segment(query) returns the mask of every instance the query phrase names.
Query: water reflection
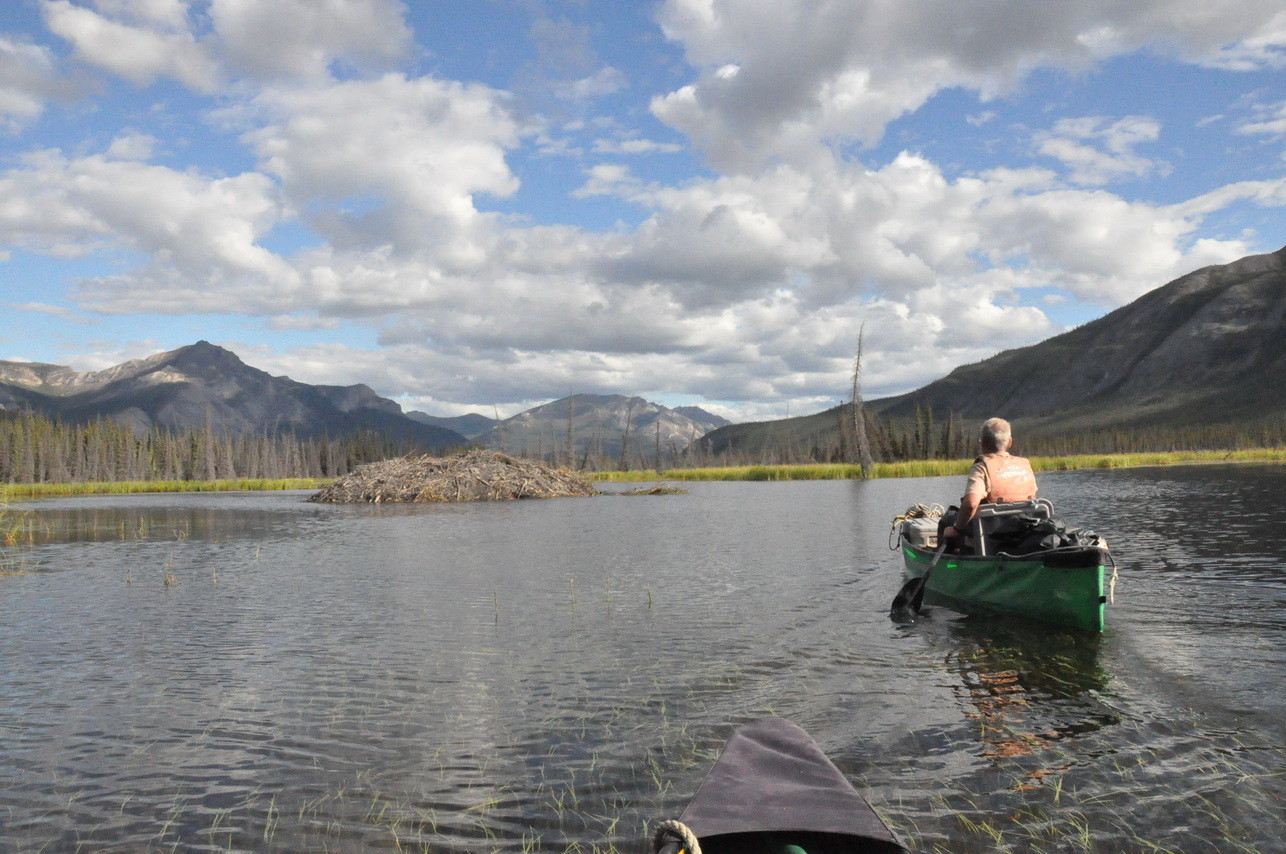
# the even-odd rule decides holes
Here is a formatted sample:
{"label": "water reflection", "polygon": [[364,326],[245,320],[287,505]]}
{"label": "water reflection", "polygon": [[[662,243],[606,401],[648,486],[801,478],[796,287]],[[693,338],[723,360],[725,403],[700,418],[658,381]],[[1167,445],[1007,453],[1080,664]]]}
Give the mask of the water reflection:
{"label": "water reflection", "polygon": [[[963,686],[958,696],[968,705],[964,716],[976,723],[983,756],[992,760],[1034,755],[1062,741],[1100,730],[1119,722],[1120,716],[1100,700],[1111,679],[1099,661],[1100,636],[1093,633],[1060,631],[1010,620],[972,618],[949,622],[950,643],[946,653],[945,664],[959,672]],[[1028,770],[1025,776],[1035,781],[1068,765]]]}
{"label": "water reflection", "polygon": [[[222,502],[212,507],[209,494],[104,496],[76,499],[57,499],[25,506],[31,541],[36,544],[198,540],[213,542],[236,540],[262,540],[281,534],[284,526],[292,526],[307,518],[322,519],[321,511],[308,512],[297,507],[269,509],[252,493],[215,495]],[[284,493],[300,498],[308,493]]]}

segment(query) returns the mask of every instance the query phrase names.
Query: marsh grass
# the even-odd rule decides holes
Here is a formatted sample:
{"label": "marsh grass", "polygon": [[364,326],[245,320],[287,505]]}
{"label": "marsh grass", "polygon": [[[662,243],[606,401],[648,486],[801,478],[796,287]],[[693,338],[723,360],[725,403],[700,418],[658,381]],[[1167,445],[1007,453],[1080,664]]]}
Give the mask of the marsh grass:
{"label": "marsh grass", "polygon": [[[1026,730],[1030,710],[993,722],[977,734],[978,769],[944,788],[929,787],[923,795],[907,794],[906,781],[889,768],[874,768],[855,784],[869,795],[883,788],[904,793],[888,801],[872,797],[872,806],[914,851],[941,854],[967,852],[1050,854],[1069,852],[1121,852],[1125,854],[1183,854],[1200,851],[1264,854],[1281,849],[1272,840],[1272,827],[1280,827],[1281,784],[1286,772],[1279,771],[1280,749],[1263,744],[1244,744],[1216,737],[1206,742],[1196,756],[1179,758],[1171,746],[1146,744],[1147,723],[1123,721],[1099,734],[1081,733],[1061,741],[1043,740],[1031,751],[997,752],[989,748],[999,741],[1017,741]],[[1119,727],[1135,726],[1141,730],[1123,744]],[[1200,732],[1204,722],[1198,717],[1191,721],[1192,732]],[[971,710],[978,699],[970,695],[965,701]]]}
{"label": "marsh grass", "polygon": [[[791,464],[787,465],[762,465],[672,469],[660,472],[653,470],[595,473],[594,479],[604,482],[705,481],[768,481],[857,479],[863,476],[858,464]],[[1035,471],[1129,468],[1170,465],[1251,462],[1286,463],[1286,448],[1232,451],[1193,451],[1123,454],[1109,454],[1029,458]],[[906,478],[965,475],[972,464],[972,460],[920,460],[875,464],[869,476],[875,478]]]}
{"label": "marsh grass", "polygon": [[[678,814],[720,751],[704,725],[690,723],[701,713],[712,686],[703,680],[678,687],[664,668],[623,670],[620,677],[639,681],[642,696],[604,702],[589,685],[558,709],[545,710],[540,729],[552,735],[548,744],[535,745],[493,730],[486,753],[448,743],[424,754],[414,775],[350,766],[316,771],[316,777],[300,788],[254,788],[216,806],[191,792],[176,792],[169,803],[120,793],[117,812],[133,821],[152,820],[157,828],[148,850],[226,850],[574,852],[617,854],[642,851],[650,824]],[[908,786],[908,775],[935,773],[874,760],[862,774],[842,769],[911,850],[941,854],[967,852],[1186,854],[1203,850],[1269,854],[1272,847],[1246,839],[1246,828],[1279,825],[1271,759],[1233,745],[1210,745],[1200,763],[1202,780],[1157,776],[1174,757],[1138,744],[1130,747],[1092,737],[1086,745],[1075,739],[1049,746],[1041,755],[979,757],[977,770],[942,786]],[[638,740],[640,704],[647,708],[647,749],[619,751],[617,745]],[[1059,769],[1035,788],[1005,783],[1031,779],[1032,764]],[[713,681],[730,687],[749,674],[734,675],[721,663]],[[196,736],[195,749],[223,736],[218,726]],[[941,757],[926,756],[925,770]],[[406,708],[410,727],[416,706]],[[972,695],[961,699],[972,709]]]}
{"label": "marsh grass", "polygon": [[[638,727],[631,703],[593,705],[548,719],[549,730],[564,734],[536,755],[499,740],[488,758],[464,757],[442,748],[423,765],[414,786],[368,769],[340,772],[306,793],[252,791],[217,810],[195,802],[176,801],[154,842],[181,847],[196,838],[227,850],[246,850],[255,844],[324,850],[622,852],[642,851],[650,823],[675,816],[720,751],[679,710],[695,697],[679,697],[673,708],[653,703],[656,749],[615,756],[611,745]],[[1272,849],[1246,835],[1246,828],[1274,826],[1277,804],[1261,768],[1234,751],[1209,751],[1207,775],[1252,783],[1251,787],[1159,782],[1156,769],[1169,761],[1164,754],[1137,747],[1135,754],[1087,765],[1085,749],[1072,742],[1049,749],[1041,759],[1069,770],[1034,788],[995,788],[1006,776],[1026,780],[1033,757],[993,757],[982,763],[980,774],[930,792],[905,789],[906,768],[873,766],[867,776],[846,773],[911,850],[941,854],[967,852],[1182,854],[1201,850],[1268,854]],[[1164,811],[1171,824],[1151,815],[1141,821],[1140,812]],[[124,813],[143,808],[126,798],[119,806]],[[658,698],[668,686],[656,684]]]}
{"label": "marsh grass", "polygon": [[[0,484],[0,504],[15,499],[112,494],[302,490],[319,489],[334,482],[332,478],[287,478],[283,479],[239,479],[204,481],[192,480],[66,483]],[[610,471],[593,473],[589,479],[601,482],[721,481],[765,481],[857,479],[863,477],[858,464],[820,464],[753,465],[654,470]],[[1038,471],[1140,467],[1204,463],[1259,462],[1286,463],[1286,448],[1269,448],[1232,451],[1192,451],[1122,454],[1107,454],[1030,458],[1034,469]],[[973,460],[918,460],[875,464],[869,476],[875,478],[927,477],[960,475],[967,472]],[[663,486],[630,494],[670,494],[684,492],[679,488]],[[0,514],[0,526],[6,523]]]}
{"label": "marsh grass", "polygon": [[[1267,854],[1276,849],[1246,836],[1248,829],[1260,821],[1272,827],[1276,805],[1271,798],[1250,804],[1233,797],[1216,798],[1190,790],[1159,791],[1149,765],[1125,770],[1119,779],[1075,786],[1072,791],[1060,791],[1058,798],[1029,791],[1014,795],[958,790],[930,795],[932,818],[907,819],[900,804],[874,802],[872,806],[913,850],[935,854],[978,852],[1050,854],[1113,852],[1179,854],[1196,851],[1245,852],[1249,854]],[[1157,821],[1139,822],[1138,804],[1165,804],[1164,808],[1173,823],[1169,832],[1159,830]],[[913,812],[924,813],[924,804],[906,804]]]}
{"label": "marsh grass", "polygon": [[28,513],[13,510],[0,501],[0,576],[25,574],[30,568],[30,551],[36,540],[36,526]]}
{"label": "marsh grass", "polygon": [[112,494],[251,491],[270,491],[316,489],[332,481],[330,479],[296,478],[292,479],[241,479],[206,481],[157,481],[9,484],[0,484],[0,502],[16,499]]}

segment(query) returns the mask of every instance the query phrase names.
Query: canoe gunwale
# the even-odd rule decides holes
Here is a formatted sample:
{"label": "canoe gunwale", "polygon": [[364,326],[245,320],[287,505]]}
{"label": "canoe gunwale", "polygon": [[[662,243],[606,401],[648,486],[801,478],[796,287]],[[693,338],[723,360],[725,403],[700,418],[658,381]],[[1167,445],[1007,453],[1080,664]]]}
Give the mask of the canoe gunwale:
{"label": "canoe gunwale", "polygon": [[[1039,563],[1046,568],[1052,569],[1110,565],[1113,561],[1109,549],[1099,546],[1066,546],[1053,549],[1019,555],[1002,552],[984,555],[944,553],[943,559],[953,561],[987,565],[992,564]],[[936,551],[913,545],[903,537],[901,544],[902,548],[914,552],[917,558],[931,561]]]}

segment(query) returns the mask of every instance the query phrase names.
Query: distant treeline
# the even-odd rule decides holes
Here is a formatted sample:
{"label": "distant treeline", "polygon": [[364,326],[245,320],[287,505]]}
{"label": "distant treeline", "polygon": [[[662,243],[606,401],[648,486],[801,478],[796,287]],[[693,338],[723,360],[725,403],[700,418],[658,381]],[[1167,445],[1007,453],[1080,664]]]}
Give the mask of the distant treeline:
{"label": "distant treeline", "polygon": [[392,441],[380,434],[364,433],[338,438],[305,438],[289,433],[232,435],[205,428],[180,432],[156,428],[140,436],[129,427],[100,417],[89,424],[71,424],[27,412],[0,416],[0,483],[72,483],[122,481],[167,481],[306,478],[321,478],[344,475],[360,464],[424,450],[407,441]]}
{"label": "distant treeline", "polygon": [[[1025,428],[1020,420],[1015,426],[1015,450],[1023,455],[1047,457],[1105,454],[1135,454],[1200,451],[1233,451],[1251,448],[1279,448],[1286,444],[1286,419],[1277,418],[1258,422],[1235,424],[1157,425],[1060,431],[1043,428]],[[933,411],[916,407],[914,420],[909,423],[867,424],[876,439],[872,444],[884,451],[881,462],[974,457],[980,423],[966,423],[957,413],[935,425]]]}
{"label": "distant treeline", "polygon": [[[370,432],[341,437],[301,437],[292,433],[230,434],[206,428],[178,431],[155,428],[140,436],[130,427],[101,417],[88,424],[72,424],[26,412],[0,414],[0,483],[164,482],[338,477],[365,463],[428,450],[414,443]],[[618,458],[592,453],[592,446],[579,456],[533,453],[525,449],[505,449],[576,469],[592,471],[743,466],[859,463],[858,438],[845,406],[831,422],[812,420],[806,433],[767,426],[753,440],[715,454],[698,442],[686,450],[623,438],[623,452]],[[1016,430],[1015,450],[1026,456],[1052,457],[1097,454],[1130,454],[1286,447],[1286,418],[1248,425],[1122,428],[1063,433]],[[916,410],[914,418],[888,422],[866,409],[863,418],[873,464],[970,459],[975,454],[977,426],[956,414],[937,420],[928,408]]]}
{"label": "distant treeline", "polygon": [[[1286,418],[1272,417],[1248,423],[1228,424],[1111,427],[1073,431],[1026,428],[1020,420],[1015,426],[1015,451],[1025,456],[1057,457],[1081,455],[1167,453],[1201,451],[1234,451],[1253,448],[1286,448]],[[728,448],[712,452],[706,440],[695,443],[675,464],[697,467],[712,466],[847,464],[859,462],[859,443],[848,404],[832,411],[829,416],[757,425],[754,433],[743,434]],[[874,463],[899,463],[919,461],[971,459],[975,456],[981,419],[965,419],[958,413],[937,416],[927,407],[916,407],[912,418],[885,418],[867,408],[863,411],[867,442]]]}

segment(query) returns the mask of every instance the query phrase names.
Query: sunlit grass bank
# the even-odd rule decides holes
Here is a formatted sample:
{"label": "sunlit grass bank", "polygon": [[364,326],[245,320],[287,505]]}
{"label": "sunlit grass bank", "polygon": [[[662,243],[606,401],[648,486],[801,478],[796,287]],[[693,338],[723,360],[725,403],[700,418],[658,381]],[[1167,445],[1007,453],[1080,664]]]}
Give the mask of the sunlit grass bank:
{"label": "sunlit grass bank", "polygon": [[[592,477],[605,482],[669,481],[759,481],[853,479],[862,477],[860,466],[853,464],[792,464],[673,469],[658,473],[654,470],[597,473]],[[1234,451],[1189,451],[1156,453],[1110,454],[1030,458],[1035,471],[1051,471],[1102,468],[1123,468],[1201,463],[1251,462],[1286,462],[1286,449],[1253,449]],[[875,464],[870,475],[875,478],[897,478],[965,475],[973,460],[955,460],[925,460]]]}
{"label": "sunlit grass bank", "polygon": [[250,491],[266,491],[308,489],[315,489],[329,483],[332,479],[296,478],[280,479],[238,479],[207,481],[190,481],[186,480],[164,481],[7,484],[0,484],[0,502],[14,499],[106,494]]}
{"label": "sunlit grass bank", "polygon": [[[0,503],[16,499],[108,494],[250,491],[318,489],[332,482],[331,478],[284,478],[280,479],[237,479],[206,481],[190,480],[68,483],[0,484]],[[856,479],[862,476],[860,466],[853,464],[783,464],[692,468],[664,470],[605,471],[590,474],[591,479],[603,482],[709,481],[767,481]],[[1286,448],[1227,451],[1191,451],[1150,453],[1086,455],[1030,458],[1035,471],[1138,467],[1206,463],[1253,462],[1286,463]],[[953,460],[922,460],[875,464],[870,475],[875,478],[901,478],[964,475],[972,460]]]}

